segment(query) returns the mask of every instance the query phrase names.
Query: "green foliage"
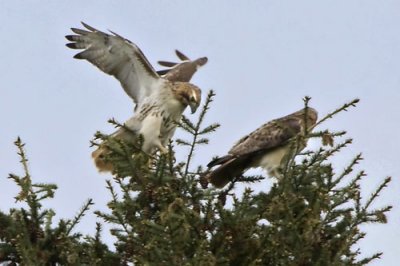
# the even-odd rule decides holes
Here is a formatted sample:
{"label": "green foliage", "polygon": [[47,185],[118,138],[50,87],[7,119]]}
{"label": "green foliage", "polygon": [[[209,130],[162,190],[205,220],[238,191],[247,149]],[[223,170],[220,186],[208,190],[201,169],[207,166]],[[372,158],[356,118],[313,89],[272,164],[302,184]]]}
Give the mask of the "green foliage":
{"label": "green foliage", "polygon": [[[361,199],[360,181],[365,176],[365,172],[354,173],[354,168],[363,158],[358,154],[344,170],[336,173],[332,166],[332,159],[351,143],[352,139],[344,139],[345,132],[331,132],[327,130],[304,133],[306,139],[298,137],[293,139],[293,152],[286,158],[281,170],[283,178],[267,181],[273,183],[271,189],[255,192],[248,186],[240,196],[233,189],[240,183],[245,185],[259,182],[264,176],[245,176],[236,178],[221,191],[210,186],[204,177],[207,170],[200,166],[191,166],[195,150],[208,143],[208,135],[219,127],[217,123],[202,125],[215,93],[210,90],[196,123],[184,117],[179,126],[188,133],[188,138],[175,140],[177,144],[189,148],[185,162],[176,162],[173,143],[169,144],[169,155],[147,156],[140,151],[141,137],[134,143],[127,143],[98,133],[97,137],[106,141],[110,153],[107,158],[114,166],[113,179],[105,181],[111,197],[108,204],[109,212],[95,212],[103,221],[112,225],[111,234],[116,237],[115,252],[109,251],[100,238],[101,225],[97,223],[97,234],[93,237],[71,232],[91,204],[90,199],[73,220],[61,220],[57,226],[52,225],[53,210],[41,210],[41,201],[54,195],[55,185],[31,184],[21,143],[17,144],[25,171],[25,177],[10,176],[22,190],[15,199],[27,203],[28,209],[10,210],[10,214],[0,213],[0,259],[4,261],[28,265],[109,265],[233,265],[364,265],[380,257],[382,252],[363,259],[360,250],[356,249],[356,243],[366,235],[360,229],[360,225],[367,223],[385,223],[390,206],[372,210],[371,205],[391,180],[387,177],[368,199]],[[320,139],[322,144],[320,148],[299,153],[296,148],[309,138]],[[359,100],[354,100],[322,118],[318,125],[356,104]],[[309,98],[304,98],[305,105],[308,105]]]}
{"label": "green foliage", "polygon": [[15,143],[16,147],[17,146],[24,172],[22,177],[11,173],[9,176],[19,187],[20,191],[15,198],[16,202],[20,202],[26,206],[19,209],[15,208],[10,209],[8,214],[0,212],[0,262],[4,262],[10,265],[54,265],[58,264],[65,265],[92,265],[98,262],[105,261],[111,262],[114,255],[110,253],[108,249],[101,241],[98,235],[101,229],[99,224],[97,228],[97,233],[95,238],[88,237],[83,241],[81,233],[73,233],[75,226],[77,225],[93,203],[91,199],[86,202],[82,208],[74,218],[65,220],[61,219],[55,227],[53,224],[54,210],[50,209],[42,209],[42,202],[47,199],[53,198],[57,186],[53,184],[37,184],[32,182],[27,163],[28,160],[25,153],[24,146],[19,137]]}

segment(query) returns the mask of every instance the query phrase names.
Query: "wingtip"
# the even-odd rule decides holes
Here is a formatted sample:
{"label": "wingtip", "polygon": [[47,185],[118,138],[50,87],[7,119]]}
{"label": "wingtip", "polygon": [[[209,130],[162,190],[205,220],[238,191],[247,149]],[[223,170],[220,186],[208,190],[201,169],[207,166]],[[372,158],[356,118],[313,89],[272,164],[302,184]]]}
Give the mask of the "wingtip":
{"label": "wingtip", "polygon": [[83,53],[79,53],[75,55],[72,57],[75,59],[83,59],[82,54]]}
{"label": "wingtip", "polygon": [[173,67],[177,65],[178,63],[167,61],[165,61],[161,60],[157,62],[159,65],[167,67]]}
{"label": "wingtip", "polygon": [[97,31],[97,30],[86,23],[82,21],[81,20],[81,24],[87,29],[91,31]]}
{"label": "wingtip", "polygon": [[175,52],[179,59],[181,59],[183,61],[189,60],[190,61],[189,57],[188,57],[184,54],[178,50],[176,49],[175,48]]}
{"label": "wingtip", "polygon": [[77,47],[75,43],[68,43],[66,44],[65,44],[68,48],[75,49],[77,49]]}
{"label": "wingtip", "polygon": [[74,41],[73,38],[74,38],[73,35],[65,35],[67,36],[63,36],[69,41]]}
{"label": "wingtip", "polygon": [[86,35],[90,33],[91,32],[86,30],[75,28],[71,28],[71,31],[77,34],[85,36]]}
{"label": "wingtip", "polygon": [[162,76],[168,73],[170,70],[166,69],[164,70],[160,70],[156,71],[158,75]]}

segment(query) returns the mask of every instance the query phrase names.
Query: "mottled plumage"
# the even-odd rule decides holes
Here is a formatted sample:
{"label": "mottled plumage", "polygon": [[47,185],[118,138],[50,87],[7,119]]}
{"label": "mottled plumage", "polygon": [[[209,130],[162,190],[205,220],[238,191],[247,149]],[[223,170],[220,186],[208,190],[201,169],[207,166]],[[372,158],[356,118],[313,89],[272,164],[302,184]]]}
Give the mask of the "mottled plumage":
{"label": "mottled plumage", "polygon": [[288,153],[290,149],[289,140],[293,137],[304,132],[306,123],[308,129],[316,124],[317,118],[317,112],[312,108],[307,108],[281,118],[273,120],[263,125],[248,135],[239,140],[231,149],[226,156],[214,159],[207,166],[210,168],[219,165],[216,169],[210,171],[206,176],[215,187],[223,187],[235,177],[241,176],[243,172],[250,168],[262,167],[267,171],[270,176],[275,176],[284,156]]}
{"label": "mottled plumage", "polygon": [[[166,145],[175,132],[176,124],[181,118],[183,112],[189,105],[193,114],[201,102],[201,90],[196,86],[187,82],[189,80],[180,80],[178,76],[160,77],[146,58],[138,46],[115,33],[111,35],[100,31],[82,22],[86,30],[71,28],[76,35],[67,35],[66,38],[71,42],[66,45],[73,49],[83,49],[83,51],[75,55],[74,58],[87,60],[104,72],[118,79],[125,91],[133,100],[135,104],[135,115],[124,124],[131,130],[121,128],[111,135],[129,141],[134,141],[138,135],[143,135],[144,141],[142,148],[144,152],[150,154],[158,149],[162,152],[167,152]],[[112,166],[104,161],[104,156],[108,151],[104,144],[91,154],[99,171],[112,171]]]}

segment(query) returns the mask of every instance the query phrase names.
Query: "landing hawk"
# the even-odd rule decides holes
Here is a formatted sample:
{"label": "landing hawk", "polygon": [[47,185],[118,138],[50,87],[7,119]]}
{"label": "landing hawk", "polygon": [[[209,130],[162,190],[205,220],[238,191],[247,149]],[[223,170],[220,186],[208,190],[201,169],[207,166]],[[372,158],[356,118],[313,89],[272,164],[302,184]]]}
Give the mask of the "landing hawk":
{"label": "landing hawk", "polygon": [[[267,171],[269,176],[276,176],[279,174],[278,170],[284,157],[291,149],[289,142],[291,138],[299,134],[304,134],[306,125],[309,130],[316,124],[317,118],[317,111],[312,108],[305,108],[301,110],[284,117],[273,120],[263,125],[248,135],[238,141],[225,156],[212,160],[207,166],[210,168],[219,165],[216,169],[209,172],[206,177],[214,186],[221,188],[236,177],[242,176],[243,172],[250,168],[262,167]],[[305,142],[303,147],[299,147],[299,150],[305,149]]]}
{"label": "landing hawk", "polygon": [[[185,80],[168,76],[168,71],[164,74],[168,77],[162,77],[157,73],[139,48],[135,44],[115,33],[109,34],[100,31],[82,22],[85,29],[71,28],[71,30],[78,35],[67,35],[66,39],[72,42],[66,44],[68,48],[84,50],[73,57],[87,60],[104,72],[118,79],[126,93],[131,97],[136,105],[134,116],[124,123],[129,130],[120,127],[112,136],[127,141],[132,141],[139,135],[143,135],[144,139],[142,150],[149,155],[158,149],[163,153],[167,152],[166,145],[175,132],[176,126],[187,106],[191,108],[193,114],[201,102],[201,90],[196,86],[187,82],[196,70],[191,73],[190,77]],[[112,165],[104,161],[104,157],[108,152],[106,145],[100,145],[98,149],[93,152],[92,156],[99,171],[112,171]],[[178,64],[175,68],[184,68]]]}

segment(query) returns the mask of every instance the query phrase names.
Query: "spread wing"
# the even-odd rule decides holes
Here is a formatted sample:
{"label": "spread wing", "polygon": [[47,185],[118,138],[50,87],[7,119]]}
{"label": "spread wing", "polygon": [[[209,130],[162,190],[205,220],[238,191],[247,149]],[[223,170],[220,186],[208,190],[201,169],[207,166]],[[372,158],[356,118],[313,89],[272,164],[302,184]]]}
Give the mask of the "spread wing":
{"label": "spread wing", "polygon": [[112,32],[112,35],[100,31],[82,22],[82,25],[87,29],[82,29],[72,28],[71,30],[78,35],[68,35],[64,37],[72,43],[66,43],[67,47],[74,49],[84,49],[73,57],[79,59],[85,59],[106,73],[113,76],[119,80],[126,93],[133,99],[136,104],[140,103],[147,97],[155,91],[158,90],[164,81],[156,72],[146,58],[138,46],[119,35]]}
{"label": "spread wing", "polygon": [[[179,64],[179,63],[169,61],[165,61],[161,60],[157,62],[159,63],[158,64],[165,67],[173,67]],[[177,50],[175,50],[175,52],[178,57],[181,61],[181,63],[190,61],[190,59],[185,55],[181,52]]]}
{"label": "spread wing", "polygon": [[191,60],[185,55],[181,51],[175,50],[176,56],[182,61],[179,63],[167,61],[157,61],[162,66],[169,67],[169,68],[157,71],[158,75],[163,75],[164,78],[170,81],[189,82],[196,71],[200,67],[206,64],[209,58],[205,57],[202,57],[195,60]]}

